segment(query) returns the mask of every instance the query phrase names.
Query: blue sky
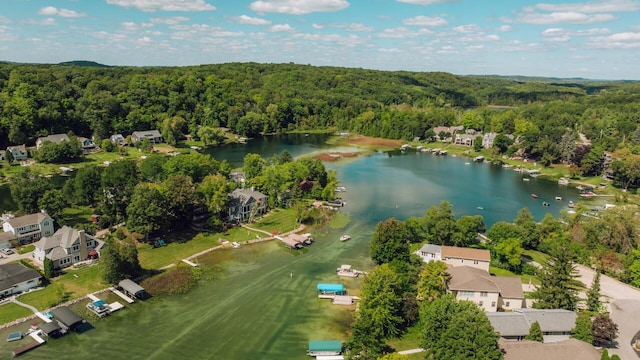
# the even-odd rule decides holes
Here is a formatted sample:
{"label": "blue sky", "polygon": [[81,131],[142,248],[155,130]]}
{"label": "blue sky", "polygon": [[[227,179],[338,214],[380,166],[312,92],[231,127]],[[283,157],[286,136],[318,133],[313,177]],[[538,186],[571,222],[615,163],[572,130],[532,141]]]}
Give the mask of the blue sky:
{"label": "blue sky", "polygon": [[640,0],[564,1],[496,0],[148,0],[2,0],[0,11],[0,60],[36,63],[54,63],[73,60],[90,60],[105,64],[142,66],[189,65],[234,62],[282,63],[287,62],[387,70],[442,71],[458,74],[493,74],[640,80]]}

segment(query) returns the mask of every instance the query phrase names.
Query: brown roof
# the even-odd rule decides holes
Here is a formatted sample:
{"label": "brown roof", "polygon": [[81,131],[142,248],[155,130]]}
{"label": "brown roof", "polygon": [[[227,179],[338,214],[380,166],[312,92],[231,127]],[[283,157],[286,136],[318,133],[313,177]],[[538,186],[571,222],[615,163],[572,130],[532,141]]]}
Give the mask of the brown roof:
{"label": "brown roof", "polygon": [[555,343],[543,343],[532,341],[510,341],[500,340],[499,345],[505,352],[504,360],[538,360],[542,359],[547,360],[599,360],[601,357],[600,353],[590,344],[576,339],[570,339]]}
{"label": "brown roof", "polygon": [[22,152],[26,152],[26,147],[23,143],[23,145],[16,145],[7,147],[8,150],[16,149],[21,151]]}
{"label": "brown roof", "polygon": [[442,246],[441,251],[441,255],[443,259],[450,258],[457,258],[486,261],[490,261],[490,250],[458,247],[446,246]]}
{"label": "brown roof", "polygon": [[473,267],[467,266],[455,266],[447,269],[447,273],[451,276],[448,286],[450,290],[463,291],[482,291],[498,293],[500,290],[487,271]]}
{"label": "brown roof", "polygon": [[42,213],[35,213],[33,214],[27,215],[10,219],[5,222],[9,223],[14,229],[28,225],[33,224],[38,224],[49,215]]}
{"label": "brown roof", "polygon": [[503,298],[518,299],[523,299],[524,297],[521,280],[519,277],[515,277],[495,276],[493,279],[497,285]]}

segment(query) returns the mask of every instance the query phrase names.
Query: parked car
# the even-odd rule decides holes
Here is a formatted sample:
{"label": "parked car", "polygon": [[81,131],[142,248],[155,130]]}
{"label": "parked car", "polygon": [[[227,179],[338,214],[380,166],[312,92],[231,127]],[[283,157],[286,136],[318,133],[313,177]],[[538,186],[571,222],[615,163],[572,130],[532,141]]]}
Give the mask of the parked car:
{"label": "parked car", "polygon": [[8,255],[14,254],[14,251],[12,249],[8,248],[4,248],[0,250],[3,254]]}

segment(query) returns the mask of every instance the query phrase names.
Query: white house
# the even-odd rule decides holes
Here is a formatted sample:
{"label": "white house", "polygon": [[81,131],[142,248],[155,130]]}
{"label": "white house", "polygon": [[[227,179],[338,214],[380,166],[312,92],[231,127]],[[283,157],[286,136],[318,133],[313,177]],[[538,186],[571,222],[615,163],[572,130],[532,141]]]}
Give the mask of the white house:
{"label": "white house", "polygon": [[131,136],[131,140],[133,143],[137,143],[145,139],[149,139],[149,141],[153,144],[161,143],[163,140],[161,134],[156,130],[149,130],[147,131],[137,131],[132,133]]}
{"label": "white house", "polygon": [[13,156],[14,161],[22,161],[27,160],[28,157],[28,153],[25,144],[21,145],[11,146],[7,147],[7,151],[10,152]]}
{"label": "white house", "polygon": [[469,266],[481,269],[488,272],[490,259],[490,251],[485,249],[461,248],[463,247],[443,246],[430,244],[426,244],[415,253],[419,256],[426,262],[434,260],[441,260],[451,266]]}
{"label": "white house", "polygon": [[3,224],[3,231],[13,233],[16,237],[20,244],[27,244],[38,240],[43,237],[53,235],[54,231],[54,221],[50,216],[44,213],[37,213],[8,219]]}
{"label": "white house", "polygon": [[0,265],[0,298],[24,292],[39,285],[41,276],[38,272],[19,263],[12,263],[10,264],[4,264]]}
{"label": "white house", "polygon": [[64,141],[69,142],[70,140],[67,134],[53,134],[45,137],[41,137],[37,138],[36,143],[36,149],[40,149],[40,148],[44,143],[48,141],[53,143],[58,144]]}
{"label": "white house", "polygon": [[51,236],[40,239],[35,245],[35,249],[33,255],[35,261],[43,265],[45,257],[51,260],[55,269],[59,269],[64,268],[98,255],[99,250],[104,243],[96,239],[82,230],[77,230],[67,226],[63,226]]}
{"label": "white house", "polygon": [[[475,303],[487,312],[495,312],[499,310],[509,310],[516,307],[521,307],[525,305],[521,282],[519,278],[515,277],[502,277],[492,276],[486,271],[481,269],[468,266],[452,266],[447,269],[450,279],[447,285],[448,292],[454,294],[457,300],[467,300]],[[508,302],[509,306],[505,307]]]}

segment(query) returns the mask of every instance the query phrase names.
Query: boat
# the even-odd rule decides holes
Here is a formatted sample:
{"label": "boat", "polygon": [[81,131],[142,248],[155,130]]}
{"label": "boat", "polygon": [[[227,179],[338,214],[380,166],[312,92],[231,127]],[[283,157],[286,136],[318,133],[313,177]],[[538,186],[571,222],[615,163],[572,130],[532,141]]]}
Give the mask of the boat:
{"label": "boat", "polygon": [[336,273],[338,276],[347,277],[357,277],[362,274],[364,274],[364,272],[359,270],[352,269],[351,265],[345,264],[344,264],[340,267],[336,269]]}
{"label": "boat", "polygon": [[555,200],[559,201],[563,199],[562,198],[561,196],[557,196],[556,195]]}
{"label": "boat", "polygon": [[483,162],[485,158],[483,158],[485,157],[481,155],[476,157],[472,160],[475,162]]}
{"label": "boat", "polygon": [[335,192],[346,192],[346,187],[342,186],[336,186],[335,188]]}
{"label": "boat", "polygon": [[478,206],[477,209],[479,210],[483,210],[485,209],[481,206]]}
{"label": "boat", "polygon": [[590,191],[585,191],[580,194],[581,197],[595,197],[596,195],[596,194]]}
{"label": "boat", "polygon": [[538,197],[538,195],[534,193],[532,193],[531,196],[532,198],[537,199]]}
{"label": "boat", "polygon": [[343,235],[338,239],[341,241],[347,241],[351,239],[351,236],[349,235],[345,235],[347,234]]}
{"label": "boat", "polygon": [[240,248],[241,246],[239,242],[232,242],[232,247],[235,248]]}
{"label": "boat", "polygon": [[531,180],[528,178],[524,178],[521,180],[528,182]]}
{"label": "boat", "polygon": [[469,162],[465,162],[465,165],[469,165],[472,163]]}
{"label": "boat", "polygon": [[550,206],[550,203],[546,202],[541,203],[544,205],[542,206]]}
{"label": "boat", "polygon": [[559,185],[567,186],[569,184],[569,180],[566,178],[563,177],[559,179],[558,182]]}

